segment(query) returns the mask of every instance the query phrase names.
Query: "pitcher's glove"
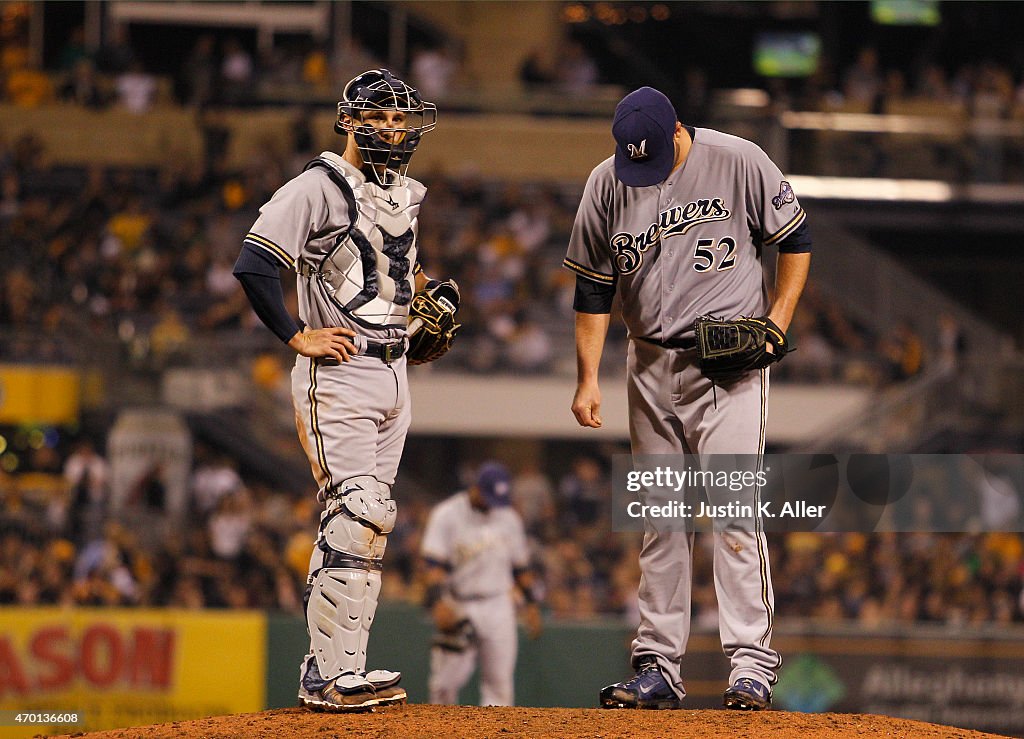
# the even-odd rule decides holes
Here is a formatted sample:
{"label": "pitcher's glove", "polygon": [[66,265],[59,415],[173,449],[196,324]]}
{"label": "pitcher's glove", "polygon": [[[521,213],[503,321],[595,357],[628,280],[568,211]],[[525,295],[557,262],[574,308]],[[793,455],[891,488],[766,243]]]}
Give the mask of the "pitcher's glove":
{"label": "pitcher's glove", "polygon": [[477,639],[476,630],[468,618],[464,618],[448,631],[436,631],[432,639],[432,645],[446,651],[457,653],[464,652],[476,643]]}
{"label": "pitcher's glove", "polygon": [[[757,318],[743,317],[733,320],[716,319],[710,316],[699,316],[694,325],[696,343],[700,358],[701,373],[717,384],[727,383],[736,380],[748,372],[761,369],[781,360],[790,349],[784,332],[766,316]],[[772,352],[766,350],[770,344]]]}
{"label": "pitcher's glove", "polygon": [[408,330],[409,336],[408,363],[412,365],[422,364],[436,360],[448,352],[461,325],[455,322],[455,315],[459,306],[460,296],[458,287],[454,280],[438,281],[427,282],[427,288],[415,294],[411,303]]}

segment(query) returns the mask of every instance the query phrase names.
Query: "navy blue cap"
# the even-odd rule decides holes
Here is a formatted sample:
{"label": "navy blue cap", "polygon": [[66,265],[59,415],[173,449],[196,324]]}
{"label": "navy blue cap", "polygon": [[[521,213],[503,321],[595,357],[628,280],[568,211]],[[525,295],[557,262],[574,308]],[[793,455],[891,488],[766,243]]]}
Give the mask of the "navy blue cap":
{"label": "navy blue cap", "polygon": [[478,473],[477,484],[488,507],[497,507],[506,506],[511,503],[511,475],[505,466],[496,462],[488,462],[481,466]]}
{"label": "navy blue cap", "polygon": [[665,179],[670,173],[675,160],[675,149],[673,141],[677,119],[674,107],[664,94],[650,87],[643,87],[624,97],[617,105],[613,121],[612,132],[616,142],[614,163],[616,176],[623,184],[633,187],[645,187],[657,184]]}

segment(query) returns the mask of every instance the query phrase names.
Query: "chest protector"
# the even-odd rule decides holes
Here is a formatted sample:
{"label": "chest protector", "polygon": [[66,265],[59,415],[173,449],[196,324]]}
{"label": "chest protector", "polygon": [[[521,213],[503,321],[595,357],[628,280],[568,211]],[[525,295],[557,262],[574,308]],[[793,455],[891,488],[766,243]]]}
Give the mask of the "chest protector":
{"label": "chest protector", "polygon": [[416,218],[426,189],[421,183],[407,179],[404,185],[385,189],[372,182],[361,182],[356,178],[346,176],[324,158],[316,158],[305,168],[322,167],[344,196],[349,208],[350,226],[338,235],[333,246],[310,273],[319,283],[319,289],[341,310],[358,324],[371,328],[406,328],[414,289],[413,268],[416,262]]}

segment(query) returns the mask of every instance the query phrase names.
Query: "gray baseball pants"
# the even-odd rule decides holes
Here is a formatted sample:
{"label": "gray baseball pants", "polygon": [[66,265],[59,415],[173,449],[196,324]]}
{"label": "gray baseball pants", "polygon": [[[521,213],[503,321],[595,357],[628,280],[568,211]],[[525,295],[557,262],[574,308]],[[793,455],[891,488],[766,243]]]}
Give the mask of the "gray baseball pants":
{"label": "gray baseball pants", "polygon": [[[671,349],[640,341],[629,342],[627,386],[632,454],[729,454],[758,455],[763,453],[769,379],[767,370],[752,373],[737,382],[712,391],[712,383],[699,372],[696,352]],[[770,647],[774,613],[774,599],[766,541],[758,518],[754,525],[714,534],[714,579],[719,609],[719,628],[723,649],[731,663],[730,684],[745,676],[769,685],[774,684],[782,657]],[[659,531],[658,519],[645,519],[645,535],[640,556],[641,576],[639,591],[640,626],[632,647],[633,664],[642,656],[653,655],[678,696],[686,695],[680,669],[690,630],[692,562],[694,532],[680,529],[678,521],[673,522],[674,531]],[[708,489],[709,501],[714,506],[716,491]]]}
{"label": "gray baseball pants", "polygon": [[390,487],[394,484],[411,419],[411,405],[406,374],[406,359],[402,357],[388,365],[375,357],[357,355],[346,363],[330,363],[298,356],[292,372],[292,390],[298,435],[309,461],[322,498],[323,491],[351,477],[369,474]]}

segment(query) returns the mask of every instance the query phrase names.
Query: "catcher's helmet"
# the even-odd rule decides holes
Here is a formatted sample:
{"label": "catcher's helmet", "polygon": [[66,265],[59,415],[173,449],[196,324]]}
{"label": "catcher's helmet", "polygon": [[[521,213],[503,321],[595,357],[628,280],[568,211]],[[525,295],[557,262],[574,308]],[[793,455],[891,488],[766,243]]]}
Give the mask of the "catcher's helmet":
{"label": "catcher's helmet", "polygon": [[[364,160],[370,165],[378,182],[383,185],[401,183],[406,174],[410,160],[418,145],[422,134],[433,129],[436,124],[436,105],[423,101],[418,91],[385,69],[376,69],[364,72],[347,83],[337,107],[338,117],[335,126],[336,133],[353,135]],[[363,116],[367,111],[400,111],[406,114],[406,124],[400,128],[377,128],[363,121]],[[380,134],[391,133],[390,142]],[[346,116],[352,119],[350,123],[343,121]]]}

